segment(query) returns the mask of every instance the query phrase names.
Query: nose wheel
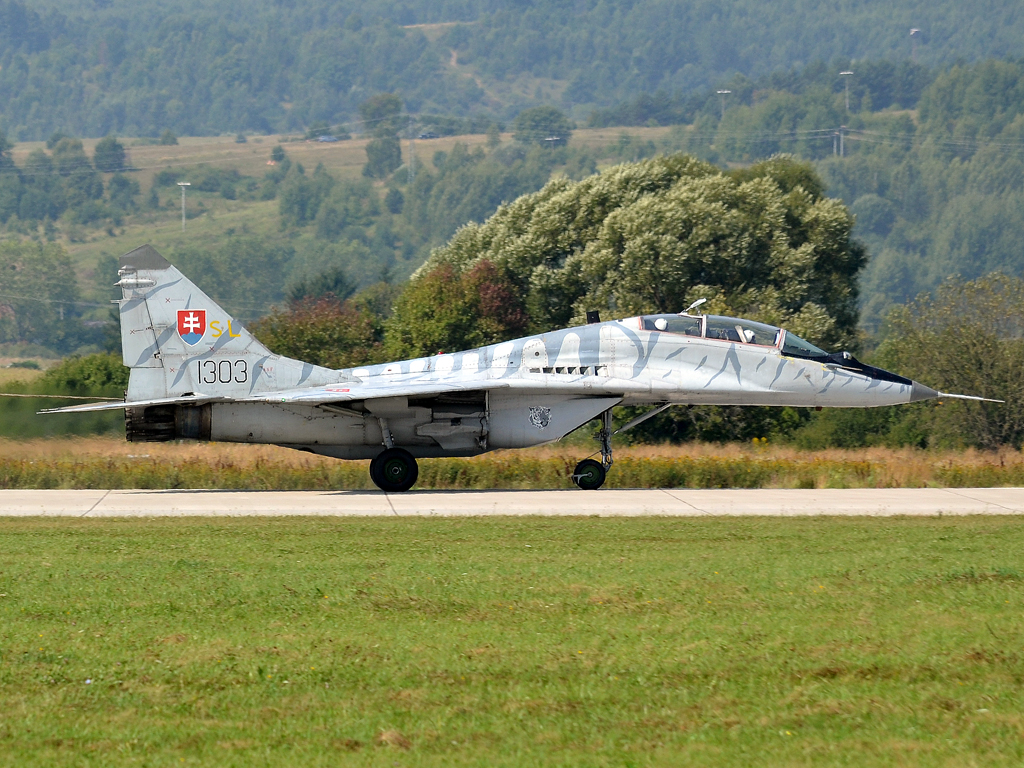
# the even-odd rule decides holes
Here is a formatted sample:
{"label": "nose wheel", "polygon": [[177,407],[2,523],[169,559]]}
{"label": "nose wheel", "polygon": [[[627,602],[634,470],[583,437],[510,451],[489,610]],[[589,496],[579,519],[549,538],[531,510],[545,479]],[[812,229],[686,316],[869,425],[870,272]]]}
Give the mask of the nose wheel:
{"label": "nose wheel", "polygon": [[372,460],[370,466],[370,476],[375,485],[383,491],[389,493],[395,493],[407,491],[414,485],[418,477],[418,466],[414,457],[404,449],[392,447],[385,450]]}
{"label": "nose wheel", "polygon": [[585,459],[577,464],[572,476],[573,482],[580,488],[584,490],[597,490],[604,484],[608,470],[613,463],[611,442],[612,428],[612,411],[609,409],[601,415],[602,426],[599,436],[601,446],[602,462],[591,459]]}

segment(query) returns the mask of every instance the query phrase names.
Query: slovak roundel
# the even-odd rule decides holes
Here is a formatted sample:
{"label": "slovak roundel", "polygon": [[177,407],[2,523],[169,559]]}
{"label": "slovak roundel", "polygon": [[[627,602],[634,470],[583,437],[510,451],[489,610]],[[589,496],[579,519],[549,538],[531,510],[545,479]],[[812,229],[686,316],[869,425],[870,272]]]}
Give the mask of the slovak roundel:
{"label": "slovak roundel", "polygon": [[206,331],[206,309],[184,309],[177,311],[177,326],[178,334],[185,343],[191,346],[200,343]]}

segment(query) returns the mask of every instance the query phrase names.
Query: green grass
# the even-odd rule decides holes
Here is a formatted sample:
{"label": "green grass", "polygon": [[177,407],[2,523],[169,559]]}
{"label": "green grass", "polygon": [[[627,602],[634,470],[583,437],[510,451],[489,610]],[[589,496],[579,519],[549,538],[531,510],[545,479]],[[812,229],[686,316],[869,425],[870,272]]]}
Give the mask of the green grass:
{"label": "green grass", "polygon": [[340,766],[707,766],[1020,765],[1024,758],[1021,709],[1024,528],[1015,519],[331,519],[205,520],[5,520],[0,531],[0,751],[6,764],[25,766]]}

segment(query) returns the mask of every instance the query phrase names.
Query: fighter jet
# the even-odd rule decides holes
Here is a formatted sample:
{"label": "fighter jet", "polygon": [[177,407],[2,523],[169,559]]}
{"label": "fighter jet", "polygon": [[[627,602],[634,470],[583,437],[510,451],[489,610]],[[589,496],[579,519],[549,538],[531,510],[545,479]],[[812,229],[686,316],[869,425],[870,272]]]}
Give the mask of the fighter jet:
{"label": "fighter jet", "polygon": [[676,404],[866,407],[911,403],[939,397],[981,398],[945,394],[901,376],[862,363],[846,352],[830,354],[781,328],[744,319],[701,314],[698,302],[679,314],[647,315],[603,322],[592,312],[587,324],[461,352],[336,371],[274,354],[148,244],[120,258],[120,324],[124,364],[131,369],[125,400],[53,409],[45,413],[124,409],[127,441],[169,441],[181,438],[246,443],[269,443],[341,459],[370,459],[371,480],[385,492],[405,492],[417,482],[417,458],[473,456],[496,449],[519,448],[553,442],[598,418],[601,462],[589,458],[579,462],[571,479],[582,489],[600,489],[612,464],[612,409],[617,406],[655,406],[619,430],[627,429]]}

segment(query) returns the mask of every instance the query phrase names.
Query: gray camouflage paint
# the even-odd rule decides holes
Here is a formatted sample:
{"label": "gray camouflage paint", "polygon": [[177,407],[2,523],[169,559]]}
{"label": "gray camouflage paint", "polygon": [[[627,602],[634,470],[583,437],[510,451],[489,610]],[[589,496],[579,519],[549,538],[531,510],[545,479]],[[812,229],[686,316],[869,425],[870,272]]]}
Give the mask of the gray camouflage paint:
{"label": "gray camouflage paint", "polygon": [[[906,403],[916,399],[912,385],[875,379],[831,365],[783,356],[779,348],[644,330],[640,317],[564,329],[467,351],[336,371],[274,355],[234,322],[226,312],[151,249],[135,258],[147,246],[122,258],[123,299],[120,303],[125,364],[133,368],[128,401],[191,396],[201,399],[310,404],[335,403],[401,395],[422,396],[444,391],[501,389],[595,396],[621,395],[623,404],[672,402],[693,404],[861,407]],[[202,383],[198,365],[207,360],[247,361],[246,381]],[[207,331],[200,344],[190,348],[177,334],[176,309],[206,309]],[[213,339],[211,323],[217,321],[225,331]],[[152,280],[152,286],[131,287]]]}

